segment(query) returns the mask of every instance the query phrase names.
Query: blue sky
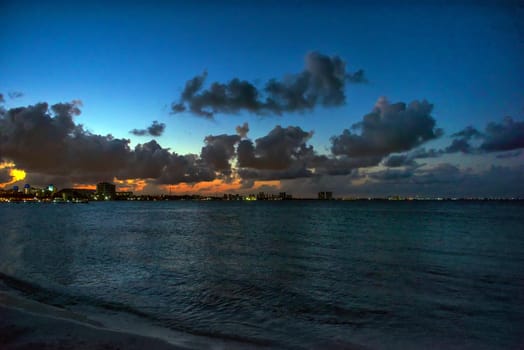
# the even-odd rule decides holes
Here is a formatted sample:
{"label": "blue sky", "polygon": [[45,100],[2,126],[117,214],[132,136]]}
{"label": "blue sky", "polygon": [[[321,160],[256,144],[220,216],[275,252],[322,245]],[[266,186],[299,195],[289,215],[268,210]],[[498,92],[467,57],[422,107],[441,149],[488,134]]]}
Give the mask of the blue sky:
{"label": "blue sky", "polygon": [[[450,143],[450,135],[471,125],[482,131],[490,121],[500,122],[505,115],[521,121],[524,113],[524,59],[524,8],[515,1],[483,2],[479,5],[474,2],[425,2],[403,1],[341,2],[289,1],[250,2],[226,1],[188,3],[159,1],[154,4],[139,1],[121,2],[63,2],[3,1],[0,6],[2,49],[0,53],[0,93],[22,92],[24,96],[14,99],[5,98],[7,108],[45,102],[51,104],[79,99],[83,102],[82,113],[74,119],[94,134],[111,134],[117,138],[130,138],[133,145],[150,140],[128,133],[133,128],[146,128],[154,120],[167,124],[164,134],[156,139],[161,145],[181,154],[192,153],[199,154],[206,135],[234,134],[236,125],[249,122],[251,139],[264,136],[277,125],[293,125],[315,133],[309,142],[320,153],[329,153],[331,137],[339,134],[371,111],[380,96],[385,96],[392,102],[407,102],[424,99],[435,105],[431,114],[446,134],[423,145],[441,149]],[[342,58],[349,72],[363,69],[368,82],[364,84],[349,84],[345,87],[346,103],[336,107],[320,107],[301,113],[285,113],[280,116],[260,116],[244,111],[234,114],[217,113],[212,121],[187,113],[171,114],[171,103],[177,102],[187,81],[204,71],[208,71],[207,84],[216,81],[225,83],[234,78],[245,79],[260,88],[270,79],[298,73],[304,69],[304,57],[311,51]],[[465,163],[485,162],[487,158],[469,156]],[[512,165],[522,163],[522,156],[511,159]]]}

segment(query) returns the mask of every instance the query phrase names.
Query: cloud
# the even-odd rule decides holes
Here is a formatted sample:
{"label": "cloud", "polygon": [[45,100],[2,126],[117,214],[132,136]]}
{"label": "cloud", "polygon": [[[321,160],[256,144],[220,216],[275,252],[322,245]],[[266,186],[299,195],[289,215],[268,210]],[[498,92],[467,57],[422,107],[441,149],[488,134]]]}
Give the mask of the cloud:
{"label": "cloud", "polygon": [[33,106],[16,108],[6,111],[0,120],[0,152],[3,158],[16,159],[17,166],[32,171],[46,171],[53,168],[55,172],[60,172],[64,160],[67,156],[66,140],[76,131],[76,127],[72,119],[74,114],[77,114],[76,107],[72,104],[59,104],[51,106],[51,112],[56,113],[54,117],[49,113],[49,107],[47,103],[40,103]]}
{"label": "cloud", "polygon": [[24,96],[25,95],[21,92],[17,91],[12,91],[8,92],[8,95],[10,99],[14,99],[19,98]]}
{"label": "cloud", "polygon": [[442,152],[445,153],[454,153],[461,152],[466,154],[471,153],[477,152],[477,150],[471,145],[470,141],[476,139],[480,139],[484,137],[484,135],[472,126],[469,126],[464,129],[458,132],[451,135],[452,138],[454,138],[451,144],[445,148]]}
{"label": "cloud", "polygon": [[461,131],[451,135],[454,139],[451,145],[444,150],[447,153],[454,153],[458,152],[469,153],[486,153],[517,150],[524,148],[524,121],[516,121],[511,117],[507,116],[500,122],[490,122],[482,133],[470,125]]}
{"label": "cloud", "polygon": [[346,76],[346,78],[349,82],[354,83],[366,83],[368,82],[367,78],[366,78],[363,70],[361,69],[353,73],[348,73]]}
{"label": "cloud", "polygon": [[244,125],[240,125],[236,127],[236,131],[238,135],[242,138],[246,138],[249,131],[249,126],[247,122],[246,122],[242,124]]}
{"label": "cloud", "polygon": [[496,156],[496,158],[503,159],[512,158],[520,156],[522,154],[522,150],[518,150],[516,151],[503,153]]}
{"label": "cloud", "polygon": [[410,155],[406,154],[401,154],[399,155],[392,155],[383,161],[383,165],[387,167],[395,167],[412,166],[417,165],[415,161]]}
{"label": "cloud", "polygon": [[0,94],[0,103],[5,103],[5,99],[3,94],[1,92]]}
{"label": "cloud", "polygon": [[[81,113],[79,101],[50,105],[43,103],[0,111],[0,158],[27,172],[26,182],[39,186],[53,183],[61,187],[77,183],[90,184],[105,180],[112,181],[115,177],[120,180],[133,179],[140,181],[142,187],[152,191],[160,185],[187,183],[188,188],[202,180],[216,183],[242,184],[247,192],[259,180],[281,180],[275,186],[282,184],[282,190],[300,194],[328,190],[339,193],[396,194],[460,195],[475,192],[475,184],[479,193],[499,193],[506,196],[511,193],[510,188],[504,181],[508,181],[516,189],[512,196],[517,196],[524,185],[516,183],[523,180],[524,172],[519,174],[514,168],[492,168],[488,172],[480,173],[445,163],[434,165],[417,163],[416,159],[435,158],[444,154],[443,150],[419,148],[426,141],[438,137],[441,133],[431,115],[431,105],[426,102],[414,102],[407,106],[403,104],[391,104],[381,99],[377,106],[348,132],[349,140],[333,140],[333,147],[345,151],[319,154],[310,143],[314,133],[297,126],[276,126],[265,135],[255,139],[248,139],[249,124],[245,123],[236,127],[236,133],[205,136],[200,154],[180,154],[163,147],[154,140],[131,147],[128,139],[90,133],[74,120]],[[507,118],[501,123],[490,123],[484,133],[470,127],[454,134],[455,139],[463,139],[473,144],[474,152],[487,153],[487,149],[507,148],[502,141],[514,147],[518,146],[519,122]],[[515,157],[521,154],[521,149],[507,151],[499,156]],[[384,170],[365,169],[381,163],[388,168]],[[0,179],[11,179],[6,169],[1,171]]]}
{"label": "cloud", "polygon": [[[362,121],[353,125],[353,130],[361,130],[360,135],[347,130],[341,135],[332,138],[332,155],[319,155],[312,146],[307,144],[314,133],[306,132],[299,127],[276,127],[267,135],[254,141],[246,139],[240,141],[237,148],[239,174],[242,178],[270,180],[329,175],[348,175],[358,168],[377,166],[384,157],[396,152],[408,151],[427,141],[439,137],[442,133],[441,129],[436,128],[436,123],[431,115],[432,105],[425,101],[421,102],[416,101],[407,106],[403,103],[391,104],[381,97],[372,113],[364,116]],[[417,167],[416,158],[435,157],[441,154],[435,150],[418,149],[406,155],[393,155],[385,161],[385,166],[396,167],[404,166]]]}
{"label": "cloud", "polygon": [[177,184],[183,182],[193,183],[203,181],[211,181],[215,179],[216,175],[213,169],[212,169],[201,159],[196,155],[188,154],[190,155],[184,155],[172,154],[162,173],[154,182],[158,184]]}
{"label": "cloud", "polygon": [[136,145],[134,149],[126,159],[126,164],[122,167],[116,177],[123,179],[128,178],[156,179],[161,176],[166,165],[170,163],[173,156],[169,150],[161,147],[154,139],[146,143]]}
{"label": "cloud", "polygon": [[410,156],[414,159],[435,158],[442,156],[443,152],[444,151],[431,148],[433,149],[427,149],[427,150],[423,147],[421,147],[410,152]]}
{"label": "cloud", "polygon": [[375,172],[369,174],[369,177],[376,180],[387,181],[397,181],[401,179],[404,179],[409,178],[413,176],[413,169],[411,168],[406,168],[408,169],[403,169],[401,170],[397,169],[393,170],[389,169],[381,171]]}
{"label": "cloud", "polygon": [[402,154],[393,154],[389,156],[382,161],[382,165],[392,168],[405,167],[412,167],[416,168],[425,165],[415,161],[418,159],[436,158],[442,156],[445,152],[441,150],[431,149],[426,149],[423,147],[421,147]]}
{"label": "cloud", "polygon": [[[372,112],[364,116],[362,121],[351,126],[352,131],[345,129],[341,135],[333,136],[331,150],[334,155],[345,155],[351,157],[374,156],[386,156],[391,153],[407,151],[427,141],[438,138],[443,134],[442,130],[436,127],[436,120],[430,115],[434,106],[426,101],[414,101],[407,105],[401,102],[393,104],[389,103],[386,98],[382,97],[377,102]],[[357,129],[361,133],[356,133]]]}
{"label": "cloud", "polygon": [[116,138],[111,135],[97,135],[89,132],[74,122],[74,116],[81,114],[77,100],[70,103],[60,103],[50,106],[46,103],[40,103],[35,105],[10,109],[0,114],[0,154],[3,160],[13,161],[17,167],[25,170],[28,174],[28,178],[43,184],[53,181],[57,184],[86,183],[95,183],[101,180],[112,180],[115,176],[122,179],[144,178],[153,180],[159,183],[193,182],[214,179],[215,175],[213,165],[195,155],[180,155],[163,148],[154,141],[136,146],[134,150],[130,149],[129,140]]}
{"label": "cloud", "polygon": [[449,183],[453,183],[458,186],[463,180],[464,175],[462,171],[456,166],[448,163],[441,163],[429,168],[423,169],[419,169],[415,174],[414,172],[413,182],[419,184],[426,184]]}
{"label": "cloud", "polygon": [[356,170],[345,176],[327,176],[311,177],[303,179],[296,179],[282,180],[280,190],[306,197],[316,197],[318,191],[332,191],[335,197],[379,197],[395,195],[407,196],[456,197],[508,197],[524,198],[524,165],[503,167],[493,166],[484,171],[474,172],[469,169],[462,169],[452,164],[446,163],[441,163],[434,166],[428,166],[410,171],[405,171],[394,169],[373,174]]}
{"label": "cloud", "polygon": [[492,122],[487,125],[483,138],[483,142],[480,147],[483,150],[487,152],[506,151],[524,148],[524,121],[514,121],[512,117],[505,117],[501,123]]}
{"label": "cloud", "polygon": [[243,139],[238,143],[237,152],[238,174],[243,179],[271,180],[312,176],[312,172],[308,168],[310,163],[316,156],[313,147],[306,144],[313,135],[313,131],[309,132],[303,130],[297,126],[289,126],[285,128],[278,125],[266,135],[253,141],[248,139]]}
{"label": "cloud", "polygon": [[133,134],[133,135],[138,136],[147,136],[145,135],[157,137],[162,135],[164,131],[166,126],[164,123],[160,123],[157,121],[153,121],[152,125],[150,126],[146,129],[134,129],[129,132]]}
{"label": "cloud", "polygon": [[312,158],[308,165],[310,167],[315,168],[315,175],[331,175],[336,176],[347,175],[352,173],[359,168],[371,167],[379,164],[382,158],[381,156],[350,157],[345,156],[333,157],[329,157],[324,155],[320,155]]}
{"label": "cloud", "polygon": [[346,83],[362,83],[367,81],[363,70],[359,70],[353,73],[347,73],[345,62],[337,56],[330,57],[316,52],[306,54],[305,61],[305,67],[302,72],[288,75],[279,80],[271,78],[261,90],[248,81],[235,78],[226,83],[212,82],[208,89],[204,89],[204,83],[207,77],[207,71],[193,78],[187,82],[178,102],[172,103],[172,113],[179,113],[187,110],[193,114],[202,117],[212,119],[216,113],[226,113],[233,114],[244,111],[261,115],[273,114],[278,115],[287,112],[303,112],[311,110],[318,106],[339,106],[345,104],[345,95],[344,91]]}
{"label": "cloud", "polygon": [[466,138],[457,138],[459,139],[454,139],[451,144],[444,149],[444,153],[454,153],[458,152],[467,153],[472,153],[474,150],[474,148]]}
{"label": "cloud", "polygon": [[211,135],[204,138],[205,146],[202,148],[200,156],[203,161],[215,170],[227,175],[231,175],[231,166],[230,161],[235,155],[235,146],[240,140],[240,136],[236,135],[229,135],[224,134],[215,136]]}
{"label": "cloud", "polygon": [[12,178],[10,174],[10,168],[0,168],[0,185],[4,184],[11,181]]}
{"label": "cloud", "polygon": [[240,141],[237,151],[238,155],[238,166],[242,168],[246,167],[255,169],[282,170],[289,168],[293,163],[300,162],[312,155],[313,151],[312,146],[307,146],[306,143],[312,136],[314,132],[307,132],[296,126],[289,126],[285,128],[278,125],[265,136],[257,139],[254,145],[251,140],[244,140]]}

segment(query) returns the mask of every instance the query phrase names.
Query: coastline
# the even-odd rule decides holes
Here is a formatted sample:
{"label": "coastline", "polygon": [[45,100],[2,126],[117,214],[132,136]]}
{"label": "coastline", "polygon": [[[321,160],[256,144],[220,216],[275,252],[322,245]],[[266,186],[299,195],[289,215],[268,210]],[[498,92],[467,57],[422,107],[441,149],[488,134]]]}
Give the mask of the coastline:
{"label": "coastline", "polygon": [[[9,292],[0,291],[0,348],[8,350],[37,349],[57,349],[66,350],[71,349],[92,350],[124,349],[128,350],[148,349],[171,350],[206,349],[259,349],[260,347],[249,344],[239,344],[221,339],[215,339],[190,335],[167,331],[172,334],[162,336],[161,330],[144,330],[143,335],[118,329],[112,329],[97,321],[80,314],[15,295]],[[177,338],[173,340],[173,334]]]}
{"label": "coastline", "polygon": [[91,320],[84,316],[59,308],[9,294],[5,292],[0,292],[0,348],[5,349],[82,349],[86,350],[103,349],[142,349],[147,348],[165,350],[174,350],[191,349],[188,347],[175,346],[161,339],[135,334],[127,333],[106,328],[99,322]]}

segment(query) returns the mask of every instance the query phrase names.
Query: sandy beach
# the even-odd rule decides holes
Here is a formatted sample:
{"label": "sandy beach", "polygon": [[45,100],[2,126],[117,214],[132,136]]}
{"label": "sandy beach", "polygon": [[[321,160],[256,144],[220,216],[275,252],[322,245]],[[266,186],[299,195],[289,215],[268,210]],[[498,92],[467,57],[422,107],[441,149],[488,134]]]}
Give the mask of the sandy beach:
{"label": "sandy beach", "polygon": [[189,347],[176,346],[160,339],[106,329],[102,324],[66,310],[43,304],[2,292],[0,296],[0,348],[5,349],[146,349],[163,349],[167,350],[184,349],[189,349]]}
{"label": "sandy beach", "polygon": [[128,350],[149,349],[169,350],[192,349],[259,349],[264,347],[255,346],[222,339],[215,339],[182,333],[158,330],[145,330],[140,334],[112,329],[99,322],[68,310],[45,304],[10,293],[0,291],[0,349],[63,349],[79,349],[88,350],[102,349],[107,350],[124,349]]}

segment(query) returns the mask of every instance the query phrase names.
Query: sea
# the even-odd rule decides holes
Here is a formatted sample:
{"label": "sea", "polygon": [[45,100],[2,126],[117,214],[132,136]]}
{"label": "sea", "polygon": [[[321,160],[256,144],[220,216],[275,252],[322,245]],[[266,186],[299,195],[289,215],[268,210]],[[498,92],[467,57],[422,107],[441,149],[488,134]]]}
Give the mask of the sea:
{"label": "sea", "polygon": [[222,344],[221,348],[318,349],[524,349],[524,202],[514,201],[293,201],[210,201],[92,202],[88,204],[65,204],[13,203],[0,205],[0,290],[96,319],[109,327],[172,340],[194,338],[194,348],[215,348],[212,344]]}

